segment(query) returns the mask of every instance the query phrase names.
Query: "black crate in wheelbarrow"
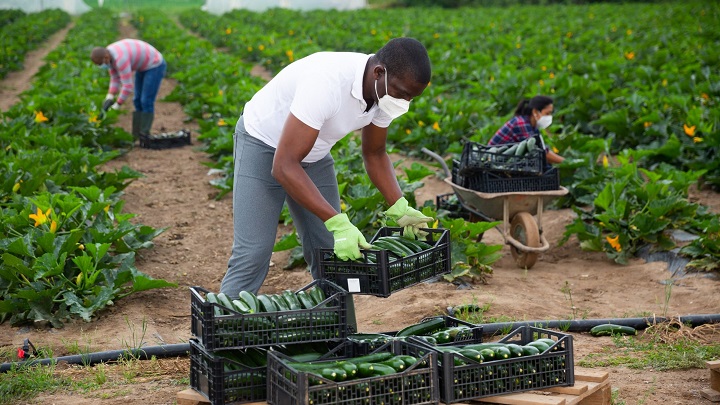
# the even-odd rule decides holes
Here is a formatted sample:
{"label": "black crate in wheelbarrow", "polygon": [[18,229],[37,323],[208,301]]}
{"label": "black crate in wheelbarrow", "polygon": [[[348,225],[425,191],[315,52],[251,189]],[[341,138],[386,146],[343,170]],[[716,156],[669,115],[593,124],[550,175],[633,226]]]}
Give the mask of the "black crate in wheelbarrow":
{"label": "black crate in wheelbarrow", "polygon": [[[286,311],[253,313],[243,314],[207,301],[206,297],[209,291],[200,287],[191,287],[191,332],[208,351],[252,347],[264,347],[276,345],[344,340],[350,331],[348,324],[348,293],[333,282],[319,278],[298,291],[304,291],[314,288],[319,288],[324,292],[325,300],[313,308]],[[221,310],[219,315],[217,308]]]}
{"label": "black crate in wheelbarrow", "polygon": [[[362,258],[354,261],[341,260],[333,253],[333,249],[327,249],[321,248],[316,251],[321,278],[332,281],[352,294],[361,294],[388,297],[392,293],[412,286],[431,279],[439,275],[447,273],[451,270],[450,256],[451,248],[449,231],[445,229],[425,228],[426,236],[420,240],[430,245],[430,248],[401,258],[387,250],[361,250]],[[371,244],[379,238],[386,236],[398,236],[402,234],[403,229],[395,227],[381,227],[371,240]]]}
{"label": "black crate in wheelbarrow", "polygon": [[[553,387],[570,386],[574,384],[574,368],[572,335],[528,326],[521,326],[496,342],[478,344],[482,345],[490,345],[494,343],[524,345],[541,338],[555,341],[546,350],[537,354],[489,361],[477,362],[455,353],[444,351],[420,341],[415,342],[438,351],[441,401],[447,404],[467,401],[480,398],[518,392],[530,391]],[[464,348],[478,347],[470,344],[457,347]]]}
{"label": "black crate in wheelbarrow", "polygon": [[[326,378],[321,374],[292,367],[293,359],[278,352],[269,352],[267,368],[268,376],[268,394],[267,403],[275,405],[335,405],[358,404],[378,405],[383,404],[414,405],[439,403],[437,364],[437,356],[434,351],[413,343],[396,341],[387,343],[369,354],[407,355],[415,358],[415,362],[402,370],[382,375],[372,375],[365,377],[349,377],[342,381]],[[334,369],[340,361],[349,361],[360,356],[354,354],[320,363]],[[348,353],[347,347],[354,348],[354,343],[347,341],[336,348]]]}
{"label": "black crate in wheelbarrow", "polygon": [[[215,353],[208,352],[196,339],[190,339],[190,384],[192,388],[206,397],[212,405],[237,404],[261,401],[266,400],[267,394],[266,365],[248,364],[250,361],[241,362],[240,359],[249,357],[249,354],[239,351],[231,356],[237,360]],[[230,350],[223,353],[231,353]]]}
{"label": "black crate in wheelbarrow", "polygon": [[560,189],[560,180],[558,168],[552,167],[541,175],[524,175],[500,173],[489,171],[484,171],[457,177],[458,181],[465,184],[456,183],[454,176],[453,183],[472,190],[487,193],[526,192],[547,191]]}
{"label": "black crate in wheelbarrow", "polygon": [[[466,142],[463,148],[460,161],[459,173],[464,176],[476,173],[482,171],[491,171],[500,173],[534,175],[538,175],[543,173],[546,165],[546,153],[542,148],[536,147],[526,153],[519,155],[518,154],[499,151],[500,147],[512,151],[516,150],[521,143],[491,146],[474,142]],[[528,141],[524,141],[526,145]]]}

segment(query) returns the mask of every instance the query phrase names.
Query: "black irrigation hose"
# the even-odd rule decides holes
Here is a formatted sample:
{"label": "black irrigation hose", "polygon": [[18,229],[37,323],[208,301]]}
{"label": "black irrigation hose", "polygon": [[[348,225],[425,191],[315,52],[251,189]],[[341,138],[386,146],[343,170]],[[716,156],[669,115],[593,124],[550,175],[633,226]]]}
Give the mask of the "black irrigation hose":
{"label": "black irrigation hose", "polygon": [[91,353],[50,358],[4,363],[0,364],[0,374],[9,371],[13,366],[18,367],[23,367],[37,365],[49,365],[64,362],[71,364],[93,365],[99,363],[119,360],[125,358],[131,358],[145,360],[152,358],[153,356],[157,358],[184,356],[188,355],[191,347],[187,342],[183,344],[172,344],[157,346],[151,346],[138,349],[113,350],[109,351]]}
{"label": "black irrigation hose", "polygon": [[597,319],[571,320],[543,320],[499,323],[483,324],[479,324],[483,329],[483,335],[493,335],[499,332],[515,329],[522,326],[529,326],[547,329],[557,329],[570,332],[587,332],[594,326],[605,324],[613,324],[632,327],[638,330],[644,329],[650,325],[657,323],[661,323],[676,319],[680,322],[695,327],[703,324],[720,323],[720,314],[703,314],[699,315],[688,315],[675,318],[656,317],[642,318],[619,318]]}

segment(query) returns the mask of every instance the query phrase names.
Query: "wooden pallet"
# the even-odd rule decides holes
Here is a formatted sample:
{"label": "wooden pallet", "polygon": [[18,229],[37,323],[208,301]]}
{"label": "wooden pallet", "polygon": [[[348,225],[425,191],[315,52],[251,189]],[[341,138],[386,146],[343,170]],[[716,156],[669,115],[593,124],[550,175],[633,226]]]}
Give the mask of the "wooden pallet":
{"label": "wooden pallet", "polygon": [[470,403],[475,404],[497,404],[520,405],[611,405],[611,390],[608,372],[576,368],[574,372],[575,376],[575,382],[574,386],[548,388],[538,391],[533,391],[481,398]]}
{"label": "wooden pallet", "polygon": [[[211,403],[206,397],[195,390],[191,388],[178,392],[176,399],[177,405],[206,405]],[[253,403],[246,403],[242,405],[267,405],[267,402],[257,402]]]}
{"label": "wooden pallet", "polygon": [[707,361],[706,366],[710,371],[710,388],[701,390],[700,394],[704,398],[712,402],[720,402],[720,359],[715,361]]}

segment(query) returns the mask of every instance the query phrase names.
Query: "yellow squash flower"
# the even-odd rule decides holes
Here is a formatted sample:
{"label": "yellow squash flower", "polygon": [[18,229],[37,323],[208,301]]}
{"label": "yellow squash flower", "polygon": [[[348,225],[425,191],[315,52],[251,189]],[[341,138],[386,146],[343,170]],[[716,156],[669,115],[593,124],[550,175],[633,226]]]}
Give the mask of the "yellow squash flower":
{"label": "yellow squash flower", "polygon": [[294,61],[294,55],[292,50],[288,50],[286,51],[286,55],[291,63],[292,62]]}
{"label": "yellow squash flower", "polygon": [[645,128],[647,128],[651,126],[652,124],[652,122],[646,121],[647,122],[643,122],[645,123],[643,124]]}
{"label": "yellow squash flower", "polygon": [[611,245],[611,247],[615,249],[617,252],[621,252],[622,248],[619,242],[619,235],[612,238],[609,236],[606,237],[607,242]]}
{"label": "yellow squash flower", "polygon": [[633,51],[629,51],[624,53],[624,57],[628,60],[633,60],[635,56],[635,53]]}
{"label": "yellow squash flower", "polygon": [[231,28],[227,28],[225,31],[226,35],[230,35],[232,33],[232,29]]}
{"label": "yellow squash flower", "polygon": [[12,189],[13,193],[17,193],[18,192],[20,188],[20,184],[22,181],[22,180],[19,182],[14,184],[13,188]]}
{"label": "yellow squash flower", "polygon": [[58,225],[56,221],[52,220],[51,223],[50,227],[50,231],[51,233],[55,233],[57,231],[57,227]]}
{"label": "yellow squash flower", "polygon": [[695,133],[696,127],[697,126],[689,126],[685,124],[683,126],[685,134],[688,136],[693,137]]}
{"label": "yellow squash flower", "polygon": [[440,127],[438,123],[439,122],[435,122],[432,127],[434,130],[439,131],[440,131]]}
{"label": "yellow squash flower", "polygon": [[604,168],[607,168],[609,165],[608,157],[605,155],[604,155],[602,160],[602,164]]}
{"label": "yellow squash flower", "polygon": [[218,126],[225,126],[227,125],[223,118],[220,118],[217,123]]}
{"label": "yellow squash flower", "polygon": [[694,137],[693,140],[694,143],[699,143],[703,142],[703,138],[701,137]]}
{"label": "yellow squash flower", "polygon": [[35,220],[35,222],[34,226],[36,227],[45,223],[46,223],[50,214],[51,210],[50,207],[44,214],[39,207],[37,210],[36,214],[31,214],[30,213],[29,218]]}
{"label": "yellow squash flower", "polygon": [[48,118],[43,115],[42,111],[35,111],[35,116],[34,121],[38,123],[48,121]]}

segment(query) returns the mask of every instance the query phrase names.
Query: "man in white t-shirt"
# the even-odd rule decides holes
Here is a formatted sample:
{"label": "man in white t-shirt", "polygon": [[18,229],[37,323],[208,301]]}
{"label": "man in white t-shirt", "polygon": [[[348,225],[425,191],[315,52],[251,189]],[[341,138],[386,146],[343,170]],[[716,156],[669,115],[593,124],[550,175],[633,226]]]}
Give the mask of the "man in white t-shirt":
{"label": "man in white t-shirt", "polygon": [[330,150],[336,142],[356,130],[362,130],[362,152],[367,174],[391,207],[386,213],[408,232],[416,232],[432,220],[409,206],[398,184],[394,169],[386,150],[387,128],[393,119],[406,112],[412,99],[421,95],[430,82],[431,64],[425,47],[413,38],[396,38],[391,40],[375,54],[340,52],[319,52],[293,62],[282,70],[247,102],[234,134],[234,175],[233,194],[234,240],[227,272],[222,281],[220,291],[230,296],[236,296],[243,290],[257,293],[267,275],[283,203],[287,203],[313,278],[319,278],[314,253],[317,247],[328,248],[333,246],[335,254],[342,259],[356,259],[361,257],[360,248],[371,248],[364,236],[341,211],[338,186]]}

